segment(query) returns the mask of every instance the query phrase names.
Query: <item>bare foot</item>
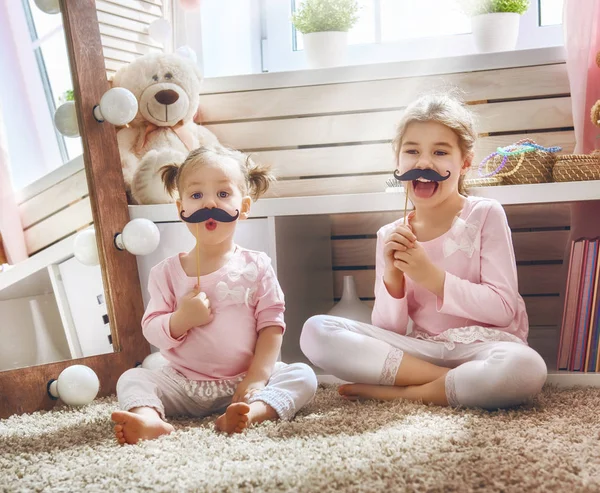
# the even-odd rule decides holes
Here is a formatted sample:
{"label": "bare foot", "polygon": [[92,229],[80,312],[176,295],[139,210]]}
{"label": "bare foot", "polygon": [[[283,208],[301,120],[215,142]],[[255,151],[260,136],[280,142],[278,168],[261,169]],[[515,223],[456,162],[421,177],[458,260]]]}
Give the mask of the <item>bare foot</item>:
{"label": "bare foot", "polygon": [[175,429],[172,425],[162,420],[158,414],[154,411],[154,416],[150,413],[140,413],[121,411],[116,411],[111,414],[111,419],[118,424],[114,427],[115,436],[120,444],[135,444],[140,440],[150,440],[166,434],[170,434]]}
{"label": "bare foot", "polygon": [[347,384],[339,386],[338,393],[343,397],[349,400],[369,399],[384,400],[392,400],[404,397],[404,390],[402,387],[364,384]]}
{"label": "bare foot", "polygon": [[220,431],[230,434],[234,433],[241,433],[249,424],[249,418],[250,406],[243,402],[237,402],[229,405],[224,413],[216,421],[216,428]]}
{"label": "bare foot", "polygon": [[338,388],[338,392],[345,398],[350,400],[367,399],[385,400],[405,399],[418,402],[443,406],[448,406],[445,388],[446,373],[434,381],[422,385],[396,386],[366,385],[368,384],[351,384],[343,385]]}

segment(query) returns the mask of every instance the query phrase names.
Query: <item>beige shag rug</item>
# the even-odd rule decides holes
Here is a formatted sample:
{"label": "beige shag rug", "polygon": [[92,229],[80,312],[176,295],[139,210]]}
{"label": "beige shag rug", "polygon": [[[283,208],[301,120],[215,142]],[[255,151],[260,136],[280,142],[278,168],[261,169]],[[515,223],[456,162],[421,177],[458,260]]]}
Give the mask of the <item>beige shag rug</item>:
{"label": "beige shag rug", "polygon": [[250,492],[292,491],[305,492],[393,492],[412,491],[445,492],[481,491],[490,492],[559,492],[600,491],[600,389],[566,389],[546,388],[531,406],[500,412],[441,408],[405,402],[349,402],[339,398],[333,386],[320,387],[314,401],[291,422],[262,424],[232,437],[217,434],[213,428],[214,417],[203,420],[175,420],[176,433],[134,446],[118,446],[114,440],[109,416],[115,405],[114,398],[100,399],[82,409],[67,408],[15,417],[0,421],[0,491],[84,491],[121,492],[147,491]]}

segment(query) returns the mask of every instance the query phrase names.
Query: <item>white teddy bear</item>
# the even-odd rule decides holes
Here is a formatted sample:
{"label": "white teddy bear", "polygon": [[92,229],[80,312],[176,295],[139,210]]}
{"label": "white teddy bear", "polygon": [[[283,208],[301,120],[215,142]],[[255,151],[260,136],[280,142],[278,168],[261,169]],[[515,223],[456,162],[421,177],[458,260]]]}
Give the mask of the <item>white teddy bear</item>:
{"label": "white teddy bear", "polygon": [[202,145],[212,146],[218,143],[218,139],[206,128],[194,122],[194,116],[198,110],[201,75],[199,69],[191,59],[175,53],[176,54],[151,54],[143,56],[117,71],[112,80],[112,87],[124,87],[133,93],[138,101],[139,108],[136,116],[129,126],[118,131],[117,136],[125,182],[131,201],[138,204],[156,204],[173,202],[175,198],[170,196],[166,191],[160,176],[160,167],[169,164],[181,164],[190,151]]}

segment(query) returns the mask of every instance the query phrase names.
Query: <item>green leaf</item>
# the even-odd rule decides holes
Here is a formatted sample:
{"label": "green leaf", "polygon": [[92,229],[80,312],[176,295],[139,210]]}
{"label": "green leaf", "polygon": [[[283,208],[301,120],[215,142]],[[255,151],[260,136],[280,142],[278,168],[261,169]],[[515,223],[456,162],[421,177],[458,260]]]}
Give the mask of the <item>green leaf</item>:
{"label": "green leaf", "polygon": [[516,13],[521,15],[527,11],[530,5],[530,0],[455,0],[462,11],[467,15],[472,16],[490,13]]}
{"label": "green leaf", "polygon": [[298,31],[304,34],[316,32],[336,31],[347,32],[355,25],[359,18],[358,12],[360,8],[357,0],[306,0],[297,10],[292,16],[292,23]]}

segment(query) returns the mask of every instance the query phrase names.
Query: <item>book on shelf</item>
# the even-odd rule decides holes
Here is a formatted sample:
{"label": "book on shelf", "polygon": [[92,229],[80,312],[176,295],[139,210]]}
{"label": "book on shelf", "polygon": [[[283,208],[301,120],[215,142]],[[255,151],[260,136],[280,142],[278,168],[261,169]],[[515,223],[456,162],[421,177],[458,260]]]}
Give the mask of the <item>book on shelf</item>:
{"label": "book on shelf", "polygon": [[587,372],[596,371],[596,360],[595,355],[597,351],[598,333],[598,304],[600,303],[598,286],[600,285],[600,258],[597,257],[600,255],[600,242],[598,242],[599,249],[596,253],[596,264],[594,288],[592,293],[591,310],[589,321],[589,328],[588,333],[586,355],[583,370]]}
{"label": "book on shelf", "polygon": [[561,370],[580,371],[597,371],[600,360],[598,353],[600,334],[600,291],[599,287],[600,279],[600,238],[589,239],[583,238],[572,242],[564,301],[564,307],[559,346],[557,368]]}

